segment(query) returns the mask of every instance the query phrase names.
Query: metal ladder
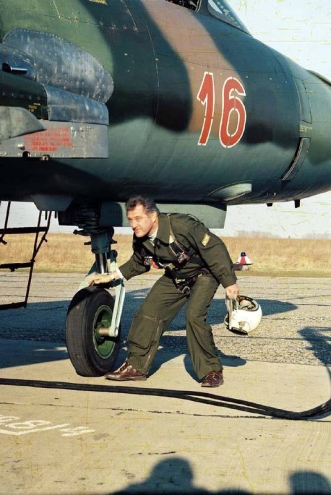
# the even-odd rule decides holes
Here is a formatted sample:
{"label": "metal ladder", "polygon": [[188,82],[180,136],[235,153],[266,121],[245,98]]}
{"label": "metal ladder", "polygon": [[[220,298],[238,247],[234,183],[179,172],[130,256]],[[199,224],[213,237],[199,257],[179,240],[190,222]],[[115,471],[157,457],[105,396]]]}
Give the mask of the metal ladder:
{"label": "metal ladder", "polygon": [[[26,308],[29,295],[33,272],[34,265],[37,254],[42,244],[47,241],[46,236],[49,230],[52,212],[48,212],[46,219],[46,225],[41,226],[42,214],[41,210],[39,213],[37,226],[33,227],[18,227],[14,228],[8,227],[8,223],[10,214],[11,202],[8,202],[5,219],[4,226],[0,231],[0,243],[6,245],[7,243],[4,239],[5,235],[18,234],[35,234],[33,249],[30,261],[26,262],[22,262],[0,263],[0,269],[8,269],[12,272],[20,268],[30,268],[24,301],[6,304],[0,304],[0,310],[14,309],[22,307]],[[38,236],[43,233],[40,239],[39,237]]]}

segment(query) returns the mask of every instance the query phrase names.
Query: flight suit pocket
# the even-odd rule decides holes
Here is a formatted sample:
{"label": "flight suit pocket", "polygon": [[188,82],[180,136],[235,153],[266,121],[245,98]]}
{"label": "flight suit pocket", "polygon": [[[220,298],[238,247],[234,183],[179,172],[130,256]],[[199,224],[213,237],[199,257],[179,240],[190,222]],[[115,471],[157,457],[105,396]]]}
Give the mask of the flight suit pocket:
{"label": "flight suit pocket", "polygon": [[141,349],[148,351],[153,345],[158,345],[158,342],[162,334],[163,330],[162,320],[158,318],[138,313],[134,317],[130,330],[128,337],[128,341]]}

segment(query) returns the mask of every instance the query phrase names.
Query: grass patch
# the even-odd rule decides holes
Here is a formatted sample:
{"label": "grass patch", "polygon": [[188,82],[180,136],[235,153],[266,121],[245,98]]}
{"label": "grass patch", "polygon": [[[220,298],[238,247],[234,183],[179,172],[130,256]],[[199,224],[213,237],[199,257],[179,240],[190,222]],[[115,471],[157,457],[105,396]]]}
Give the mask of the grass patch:
{"label": "grass patch", "polygon": [[[239,258],[241,252],[245,251],[253,263],[252,267],[248,270],[237,272],[241,276],[266,276],[289,277],[297,276],[312,277],[331,277],[331,240],[258,238],[242,237],[222,238],[234,262]],[[89,245],[83,245],[89,238],[67,234],[47,234],[48,242],[43,245],[38,253],[35,265],[35,270],[41,272],[71,272],[86,273],[94,262],[94,256]],[[11,235],[6,237],[7,245],[0,244],[0,263],[19,262],[30,261],[32,254],[34,235]],[[118,261],[120,265],[132,255],[132,235],[116,235],[117,244],[112,246],[118,253]]]}

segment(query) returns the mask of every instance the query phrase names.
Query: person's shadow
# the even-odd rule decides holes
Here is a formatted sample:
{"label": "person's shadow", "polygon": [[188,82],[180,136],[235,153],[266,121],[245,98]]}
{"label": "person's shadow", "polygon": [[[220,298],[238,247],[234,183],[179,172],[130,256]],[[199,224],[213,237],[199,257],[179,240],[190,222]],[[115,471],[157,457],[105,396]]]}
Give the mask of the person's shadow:
{"label": "person's shadow", "polygon": [[166,494],[179,495],[199,494],[246,495],[251,495],[251,493],[244,490],[236,489],[229,489],[213,492],[201,487],[196,486],[194,482],[194,473],[188,461],[179,457],[172,457],[169,459],[163,460],[157,463],[152,470],[149,477],[142,482],[129,485],[121,491],[111,492],[113,495],[136,494],[134,495],[152,494]]}
{"label": "person's shadow", "polygon": [[[149,494],[180,495],[198,494],[215,495],[252,495],[252,492],[240,489],[234,487],[211,491],[205,488],[196,486],[194,480],[194,472],[188,460],[175,456],[156,463],[151,472],[148,478],[140,483],[134,483],[129,485],[122,490],[111,492],[114,495],[134,494],[137,495]],[[321,495],[331,495],[331,486],[329,480],[322,474],[312,471],[307,471],[303,470],[293,472],[289,477],[289,481],[290,489],[288,493],[292,495],[310,494]]]}
{"label": "person's shadow", "polygon": [[198,494],[204,494],[209,493],[204,489],[194,486],[194,473],[188,461],[179,457],[172,457],[169,459],[163,460],[155,464],[155,465],[147,479],[140,483],[130,485],[122,491],[113,492],[113,495],[118,495],[126,493],[145,494],[165,493]]}
{"label": "person's shadow", "polygon": [[330,481],[324,475],[319,473],[315,471],[307,471],[303,470],[301,471],[296,471],[290,475],[289,480],[291,488],[290,493],[294,495],[304,494],[315,495],[331,495],[331,486]]}

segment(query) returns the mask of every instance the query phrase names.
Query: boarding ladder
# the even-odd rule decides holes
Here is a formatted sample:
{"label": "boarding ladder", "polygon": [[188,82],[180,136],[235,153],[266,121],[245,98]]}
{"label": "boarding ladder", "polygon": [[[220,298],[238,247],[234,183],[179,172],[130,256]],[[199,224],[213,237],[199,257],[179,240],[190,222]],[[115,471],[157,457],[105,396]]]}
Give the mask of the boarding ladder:
{"label": "boarding ladder", "polygon": [[42,244],[47,241],[46,237],[49,230],[52,212],[47,212],[45,217],[46,221],[46,225],[41,225],[42,215],[43,212],[39,211],[37,226],[33,227],[18,227],[14,228],[8,227],[8,223],[10,214],[11,202],[8,202],[5,216],[4,227],[0,229],[0,243],[6,245],[7,243],[4,239],[5,235],[18,234],[22,235],[25,234],[35,234],[31,259],[27,262],[18,262],[0,263],[0,269],[8,269],[12,272],[21,268],[29,268],[29,272],[26,291],[24,301],[6,304],[0,304],[0,310],[14,309],[27,306],[34,266],[37,254]]}

